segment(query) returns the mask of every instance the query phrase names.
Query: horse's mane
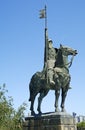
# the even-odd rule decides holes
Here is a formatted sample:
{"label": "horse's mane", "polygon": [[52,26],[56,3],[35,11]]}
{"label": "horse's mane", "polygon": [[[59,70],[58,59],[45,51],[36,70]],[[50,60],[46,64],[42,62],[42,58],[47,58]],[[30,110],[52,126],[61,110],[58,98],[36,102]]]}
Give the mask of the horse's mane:
{"label": "horse's mane", "polygon": [[57,53],[56,58],[55,67],[59,67],[63,65],[63,62],[62,51],[61,49],[57,49]]}

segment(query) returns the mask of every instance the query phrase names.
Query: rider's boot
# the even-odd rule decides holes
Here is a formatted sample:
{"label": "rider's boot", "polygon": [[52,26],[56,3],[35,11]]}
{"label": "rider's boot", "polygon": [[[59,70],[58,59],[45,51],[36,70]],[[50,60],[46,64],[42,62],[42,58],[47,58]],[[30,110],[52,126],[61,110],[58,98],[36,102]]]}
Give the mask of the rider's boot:
{"label": "rider's boot", "polygon": [[68,89],[72,89],[69,85]]}
{"label": "rider's boot", "polygon": [[48,80],[50,85],[55,85],[55,82],[53,80],[53,71],[51,70],[49,70],[48,76]]}
{"label": "rider's boot", "polygon": [[55,83],[52,79],[50,82],[51,85],[55,85]]}
{"label": "rider's boot", "polygon": [[52,77],[50,75],[49,80],[49,84],[51,85],[55,85],[55,82],[54,82]]}

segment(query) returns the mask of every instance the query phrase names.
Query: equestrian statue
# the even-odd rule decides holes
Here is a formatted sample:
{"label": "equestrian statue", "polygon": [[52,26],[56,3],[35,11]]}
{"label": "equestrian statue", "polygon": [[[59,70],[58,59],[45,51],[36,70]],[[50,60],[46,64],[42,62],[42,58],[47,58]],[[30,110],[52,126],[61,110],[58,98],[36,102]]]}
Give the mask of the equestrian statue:
{"label": "equestrian statue", "polygon": [[[58,103],[60,92],[61,90],[61,111],[64,112],[65,112],[65,101],[68,90],[71,88],[70,85],[71,77],[69,73],[69,68],[71,67],[73,60],[74,56],[76,56],[77,52],[77,50],[75,50],[69,47],[61,45],[60,46],[59,48],[54,48],[51,39],[48,39],[47,30],[46,28],[45,31],[45,43],[44,60],[44,66],[42,71],[41,72],[37,72],[33,75],[29,84],[29,88],[30,94],[29,100],[31,103],[30,107],[31,113],[31,115],[35,115],[34,106],[34,102],[37,95],[38,94],[39,94],[38,101],[38,105],[37,110],[40,115],[41,113],[41,104],[44,97],[48,94],[49,90],[54,90],[55,92],[55,112],[58,112],[59,110]],[[69,62],[69,58],[70,54],[72,56],[70,60]]]}

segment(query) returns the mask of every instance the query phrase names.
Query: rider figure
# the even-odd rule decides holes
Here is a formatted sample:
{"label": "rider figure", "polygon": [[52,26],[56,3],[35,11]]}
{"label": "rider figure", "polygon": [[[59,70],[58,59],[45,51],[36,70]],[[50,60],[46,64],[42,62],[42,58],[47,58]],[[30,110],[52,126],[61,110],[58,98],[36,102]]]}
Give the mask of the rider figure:
{"label": "rider figure", "polygon": [[[48,83],[52,84],[50,85],[55,85],[55,83],[53,79],[53,77],[55,73],[54,69],[56,66],[55,65],[57,58],[56,60],[57,56],[57,51],[56,53],[57,48],[54,48],[52,43],[53,43],[51,39],[49,40],[48,41],[48,53],[47,66],[47,74],[48,78],[47,76],[48,80]],[[56,76],[58,85],[61,86],[61,84],[58,77],[57,70],[56,72]],[[68,89],[71,89],[70,85]],[[70,79],[67,77],[66,77],[66,78]],[[56,67],[56,69],[57,69],[57,68]]]}
{"label": "rider figure", "polygon": [[48,41],[48,53],[47,66],[48,80],[48,81],[51,85],[55,85],[55,81],[54,83],[53,78],[54,73],[53,68],[55,67],[56,55],[56,51],[54,47],[53,49],[52,43],[53,43],[51,39],[49,40]]}

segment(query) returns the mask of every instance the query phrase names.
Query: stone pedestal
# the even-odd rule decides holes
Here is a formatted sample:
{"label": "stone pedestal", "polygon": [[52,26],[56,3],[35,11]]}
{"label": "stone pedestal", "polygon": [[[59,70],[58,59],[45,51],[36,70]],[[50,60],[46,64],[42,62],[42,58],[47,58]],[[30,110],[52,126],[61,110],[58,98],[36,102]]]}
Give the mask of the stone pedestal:
{"label": "stone pedestal", "polygon": [[32,116],[25,118],[25,122],[23,126],[23,130],[76,130],[77,128],[76,129],[75,119],[70,115],[66,113],[62,112],[59,112],[55,113],[49,113],[41,115],[42,116],[37,115],[34,117]]}

